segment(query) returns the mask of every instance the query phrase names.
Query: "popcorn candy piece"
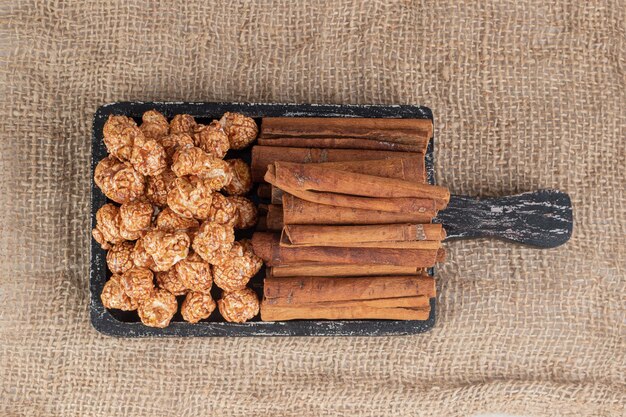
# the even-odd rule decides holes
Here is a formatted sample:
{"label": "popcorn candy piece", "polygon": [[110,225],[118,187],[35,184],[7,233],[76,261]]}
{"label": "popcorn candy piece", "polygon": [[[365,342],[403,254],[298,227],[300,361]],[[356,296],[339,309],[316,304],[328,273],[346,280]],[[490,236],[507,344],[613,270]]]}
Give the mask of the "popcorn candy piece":
{"label": "popcorn candy piece", "polygon": [[185,133],[192,134],[196,126],[197,125],[193,116],[186,114],[178,114],[171,120],[170,125],[170,133]]}
{"label": "popcorn candy piece", "polygon": [[217,286],[225,291],[235,291],[245,288],[250,279],[260,270],[263,264],[262,260],[254,254],[250,243],[246,240],[234,243],[228,255],[222,263],[213,267],[214,281]]}
{"label": "popcorn candy piece", "polygon": [[103,192],[109,199],[121,204],[136,200],[143,196],[145,188],[145,184],[144,177],[131,166],[123,163],[112,157],[107,157],[100,161],[95,169],[94,176],[94,182]]}
{"label": "popcorn candy piece", "polygon": [[159,112],[155,110],[151,110],[144,113],[142,117],[142,123],[140,129],[146,138],[153,139],[157,140],[162,137],[168,135],[169,131],[169,124],[167,120],[164,115]]}
{"label": "popcorn candy piece", "polygon": [[138,309],[138,302],[126,295],[120,282],[121,276],[116,274],[115,274],[105,283],[100,297],[105,308],[110,309],[117,309],[127,311],[132,311]]}
{"label": "popcorn candy piece", "polygon": [[257,221],[258,212],[257,208],[253,202],[247,198],[240,196],[233,196],[227,198],[235,205],[237,209],[237,215],[234,223],[234,227],[238,229],[244,229],[252,227],[256,225]]}
{"label": "popcorn candy piece", "polygon": [[194,130],[194,139],[195,145],[214,157],[222,159],[226,154],[230,147],[228,138],[221,125],[218,121],[214,121],[207,125],[198,124]]}
{"label": "popcorn candy piece", "polygon": [[191,147],[195,146],[193,137],[188,133],[173,133],[169,135],[161,138],[160,142],[166,151],[167,159],[171,162],[173,155],[180,149]]}
{"label": "popcorn candy piece", "polygon": [[163,207],[167,206],[167,193],[171,190],[173,182],[177,177],[168,167],[161,174],[147,177],[146,192],[146,198],[153,204],[159,207]]}
{"label": "popcorn candy piece", "polygon": [[205,293],[209,293],[213,283],[210,265],[197,254],[193,253],[183,260],[177,263],[174,268],[178,278],[184,287],[196,292]]}
{"label": "popcorn candy piece", "polygon": [[163,289],[156,289],[151,295],[151,296],[141,302],[137,310],[142,323],[147,326],[161,328],[167,327],[178,308],[178,304],[174,295],[168,291]]}
{"label": "popcorn candy piece", "polygon": [[147,139],[143,135],[135,139],[130,161],[136,171],[137,171],[143,175],[150,176],[160,175],[167,167],[167,155],[162,145],[156,139]]}
{"label": "popcorn candy piece", "polygon": [[210,209],[208,220],[214,222],[224,224],[234,224],[237,219],[238,214],[236,205],[220,193],[217,192],[213,194],[213,198]]}
{"label": "popcorn candy piece", "polygon": [[122,274],[134,266],[132,256],[134,245],[132,242],[121,242],[111,247],[106,256],[107,265],[110,271],[114,274]]}
{"label": "popcorn candy piece", "polygon": [[191,292],[187,294],[185,299],[182,304],[181,312],[183,319],[191,323],[196,323],[203,319],[208,318],[215,309],[216,305],[210,294],[195,292]]}
{"label": "popcorn candy piece", "polygon": [[182,283],[179,276],[174,268],[170,269],[170,270],[162,272],[157,272],[156,275],[157,285],[161,288],[167,290],[176,296],[183,295],[187,293],[189,289]]}
{"label": "popcorn candy piece", "polygon": [[129,161],[131,157],[132,149],[136,138],[143,135],[133,119],[125,116],[117,115],[110,115],[103,128],[103,137],[105,146],[110,154],[123,161]]}
{"label": "popcorn candy piece", "polygon": [[172,186],[168,194],[167,201],[169,206],[173,211],[181,216],[188,218],[194,218],[203,220],[209,217],[213,194],[213,189],[209,185],[202,181],[196,180],[191,182],[183,178],[178,178],[172,182]]}
{"label": "popcorn candy piece", "polygon": [[150,228],[154,209],[150,203],[139,201],[123,204],[119,208],[120,222],[120,233],[122,237],[128,240],[134,240],[138,239]]}
{"label": "popcorn candy piece", "polygon": [[233,196],[241,196],[249,193],[252,188],[251,170],[248,164],[246,164],[242,159],[233,159],[225,161],[229,164],[233,176],[231,182],[224,187],[224,191]]}
{"label": "popcorn candy piece", "polygon": [[152,269],[150,270],[155,270],[156,266],[152,257],[150,254],[148,254],[145,248],[143,238],[141,238],[136,241],[132,254],[133,264],[138,267]]}
{"label": "popcorn candy piece", "polygon": [[259,310],[259,301],[255,292],[247,287],[241,290],[230,292],[224,292],[221,299],[217,301],[219,311],[223,318],[229,322],[242,323],[248,321],[258,314]]}
{"label": "popcorn candy piece", "polygon": [[253,119],[238,113],[234,113],[226,112],[219,121],[228,136],[231,149],[243,149],[250,145],[256,138],[258,133],[258,127]]}
{"label": "popcorn candy piece", "polygon": [[146,251],[152,258],[155,264],[153,270],[158,271],[167,271],[178,262],[187,257],[190,244],[190,238],[186,233],[182,232],[169,233],[161,230],[151,230],[142,238],[144,247]]}
{"label": "popcorn candy piece", "polygon": [[189,176],[193,176],[202,181],[214,190],[218,190],[229,184],[232,179],[232,173],[228,163],[205,152],[201,149],[197,147],[180,149],[173,157],[172,170],[178,177]]}
{"label": "popcorn candy piece", "polygon": [[223,224],[207,221],[202,224],[193,242],[192,246],[195,252],[203,259],[207,262],[213,265],[218,264],[228,255],[235,239],[233,226],[227,224]]}
{"label": "popcorn candy piece", "polygon": [[155,289],[153,281],[154,277],[153,272],[146,268],[141,268],[135,266],[124,273],[121,277],[120,282],[125,293],[129,297],[139,302],[146,299],[152,295]]}
{"label": "popcorn candy piece", "polygon": [[94,239],[99,242],[104,249],[108,249],[112,246],[108,244],[115,244],[123,242],[125,239],[121,236],[120,229],[120,223],[119,208],[113,204],[108,203],[102,206],[96,213],[96,227],[92,232]]}

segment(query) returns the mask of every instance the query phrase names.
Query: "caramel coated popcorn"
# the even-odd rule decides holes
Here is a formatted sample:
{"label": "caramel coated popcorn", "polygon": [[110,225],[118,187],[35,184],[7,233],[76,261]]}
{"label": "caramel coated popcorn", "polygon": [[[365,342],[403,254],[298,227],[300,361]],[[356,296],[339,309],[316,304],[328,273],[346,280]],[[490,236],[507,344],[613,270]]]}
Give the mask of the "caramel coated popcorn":
{"label": "caramel coated popcorn", "polygon": [[192,134],[197,124],[193,116],[186,114],[181,114],[174,116],[170,123],[170,133],[185,133]]}
{"label": "caramel coated popcorn", "polygon": [[223,188],[230,196],[241,196],[249,193],[252,188],[251,170],[248,164],[246,164],[242,159],[234,159],[225,161],[229,164],[232,174],[232,179],[230,183]]}
{"label": "caramel coated popcorn", "polygon": [[179,276],[174,267],[168,271],[160,272],[156,272],[156,278],[158,287],[167,290],[176,296],[183,295],[188,292],[188,289],[181,281]]}
{"label": "caramel coated popcorn", "polygon": [[146,326],[162,328],[167,327],[178,308],[178,304],[174,295],[165,289],[156,289],[149,297],[140,303],[137,311],[142,322]]}
{"label": "caramel coated popcorn", "polygon": [[231,292],[224,292],[221,299],[217,301],[219,311],[223,318],[229,322],[242,323],[251,319],[257,315],[259,311],[259,300],[256,293],[248,287],[240,290]]}
{"label": "caramel coated popcorn", "polygon": [[190,238],[185,232],[179,232],[169,233],[156,229],[148,232],[143,238],[143,245],[146,251],[152,258],[155,264],[154,271],[167,271],[178,262],[186,258],[188,254],[190,245]]}
{"label": "caramel coated popcorn", "polygon": [[181,313],[184,320],[192,323],[196,323],[203,319],[208,318],[215,309],[217,305],[209,293],[190,292],[187,295],[181,306]]}
{"label": "caramel coated popcorn", "polygon": [[167,167],[167,155],[162,145],[156,139],[148,139],[142,136],[135,139],[130,161],[135,170],[143,175],[150,176],[160,175]]}
{"label": "caramel coated popcorn", "polygon": [[213,189],[209,185],[202,181],[196,180],[191,182],[183,178],[178,178],[172,183],[172,187],[168,194],[167,202],[170,208],[179,215],[188,218],[194,218],[202,220],[209,217],[213,194]]}
{"label": "caramel coated popcorn", "polygon": [[140,129],[145,137],[157,140],[164,136],[168,135],[169,131],[169,124],[167,120],[164,115],[159,112],[155,110],[151,110],[144,113],[142,117],[142,123]]}
{"label": "caramel coated popcorn", "polygon": [[215,284],[220,288],[226,291],[236,291],[244,288],[252,277],[260,270],[263,264],[262,260],[254,254],[251,245],[247,240],[234,243],[228,255],[222,263],[213,267],[214,279]]}
{"label": "caramel coated popcorn", "polygon": [[173,158],[172,170],[178,177],[189,176],[193,176],[202,181],[214,190],[218,190],[229,184],[232,179],[232,173],[228,163],[207,153],[198,147],[184,148],[177,151]]}
{"label": "caramel coated popcorn", "polygon": [[258,132],[258,127],[253,119],[238,113],[232,113],[226,112],[219,121],[228,136],[231,149],[243,149],[251,144],[256,139]]}
{"label": "caramel coated popcorn", "polygon": [[194,251],[203,259],[212,265],[220,264],[228,255],[235,239],[233,226],[227,224],[223,224],[207,221],[201,225],[197,235],[194,239],[192,245]]}
{"label": "caramel coated popcorn", "polygon": [[234,227],[238,229],[243,229],[250,228],[256,225],[258,215],[258,211],[256,205],[252,201],[247,198],[240,196],[233,196],[227,198],[235,205],[237,209],[237,215],[234,223]]}
{"label": "caramel coated popcorn", "polygon": [[160,142],[164,148],[166,152],[167,157],[170,162],[175,153],[180,149],[190,147],[194,147],[195,145],[193,137],[188,133],[173,133],[169,135],[162,138]]}
{"label": "caramel coated popcorn", "polygon": [[214,157],[222,159],[226,154],[230,147],[229,140],[221,125],[218,121],[214,121],[207,125],[198,124],[194,130],[194,139],[196,146]]}
{"label": "caramel coated popcorn", "polygon": [[120,229],[120,223],[119,208],[113,204],[108,203],[102,206],[96,213],[96,228],[91,232],[95,240],[99,242],[104,249],[107,249],[111,246],[108,244],[115,244],[123,242],[125,239],[121,236]]}
{"label": "caramel coated popcorn", "polygon": [[214,222],[224,224],[233,224],[236,222],[238,214],[236,205],[222,194],[216,192],[214,193],[209,215],[207,220]]}
{"label": "caramel coated popcorn", "polygon": [[131,157],[132,149],[136,138],[143,135],[133,119],[125,116],[117,115],[110,115],[103,128],[103,134],[105,146],[110,154],[123,161],[129,161]]}
{"label": "caramel coated popcorn", "polygon": [[131,242],[125,241],[112,246],[106,256],[107,265],[110,271],[114,274],[122,274],[134,266],[132,255],[135,245]]}
{"label": "caramel coated popcorn", "polygon": [[187,288],[193,291],[203,293],[209,293],[213,282],[210,265],[195,253],[193,253],[183,260],[177,263],[174,268],[180,282]]}
{"label": "caramel coated popcorn", "polygon": [[114,273],[104,286],[101,295],[101,300],[105,308],[112,309],[116,309],[128,311],[132,311],[137,309],[138,305],[137,301],[128,296],[125,292],[120,282],[121,276]]}
{"label": "caramel coated popcorn", "polygon": [[141,268],[135,266],[124,273],[121,277],[120,282],[127,296],[139,302],[146,299],[152,295],[155,289],[153,281],[155,279],[152,271],[146,268]]}
{"label": "caramel coated popcorn", "polygon": [[146,198],[153,204],[159,207],[163,207],[167,206],[167,193],[171,190],[173,182],[177,177],[168,167],[162,173],[156,176],[151,176],[147,177],[146,190]]}
{"label": "caramel coated popcorn", "polygon": [[150,254],[148,254],[145,248],[143,238],[141,238],[136,241],[133,249],[132,256],[133,262],[135,266],[155,270],[156,266],[152,257]]}
{"label": "caramel coated popcorn", "polygon": [[123,204],[119,208],[120,222],[120,233],[123,238],[127,240],[134,240],[138,239],[150,228],[153,214],[154,212],[153,206],[148,202],[137,201],[129,203]]}
{"label": "caramel coated popcorn", "polygon": [[131,165],[125,164],[113,157],[107,157],[100,161],[95,169],[94,176],[94,182],[103,192],[109,199],[121,204],[136,200],[143,196],[145,188],[145,181],[143,175],[136,171]]}

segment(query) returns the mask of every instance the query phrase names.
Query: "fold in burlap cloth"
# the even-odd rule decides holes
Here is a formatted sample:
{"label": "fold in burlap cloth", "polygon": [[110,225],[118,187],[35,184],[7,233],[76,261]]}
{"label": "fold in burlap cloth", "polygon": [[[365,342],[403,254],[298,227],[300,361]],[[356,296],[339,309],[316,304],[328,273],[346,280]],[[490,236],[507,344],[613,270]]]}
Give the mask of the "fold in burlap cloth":
{"label": "fold in burlap cloth", "polygon": [[[242,2],[164,1],[160,9],[143,1],[19,1],[3,6],[2,37],[8,49],[1,56],[0,247],[0,415],[81,416],[303,415],[452,416],[484,412],[539,415],[621,415],[625,402],[626,124],[626,5],[623,0],[590,2],[509,1],[496,5],[486,1],[390,2]],[[90,128],[93,111],[103,103],[122,100],[257,101],[343,103],[415,103],[434,109],[438,144],[436,162],[439,181],[457,193],[497,195],[553,186],[571,193],[576,219],[574,237],[566,246],[553,250],[536,250],[502,242],[474,241],[449,243],[449,261],[438,271],[439,315],[435,330],[419,336],[380,338],[289,338],[124,340],[102,336],[91,328],[88,317]]]}

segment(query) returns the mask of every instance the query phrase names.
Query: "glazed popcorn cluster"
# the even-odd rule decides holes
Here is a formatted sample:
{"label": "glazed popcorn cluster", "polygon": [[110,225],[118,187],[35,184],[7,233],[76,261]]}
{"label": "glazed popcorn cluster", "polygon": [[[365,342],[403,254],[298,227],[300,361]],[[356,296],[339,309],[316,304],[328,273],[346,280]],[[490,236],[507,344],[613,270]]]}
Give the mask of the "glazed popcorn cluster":
{"label": "glazed popcorn cluster", "polygon": [[[177,296],[185,296],[180,309],[183,319],[192,323],[208,318],[217,307],[224,319],[231,322],[244,322],[259,314],[259,301],[254,291],[247,287],[248,281],[261,269],[262,263],[247,240],[235,241],[235,229],[250,228],[257,223],[257,207],[245,196],[252,188],[250,167],[240,159],[223,160],[229,149],[244,149],[255,140],[259,130],[254,120],[241,114],[229,113],[207,125],[200,124],[190,115],[177,115],[170,121],[158,111],[152,110],[143,114],[139,127],[131,117],[111,115],[103,128],[104,142],[109,153],[95,168],[94,182],[113,203],[107,203],[98,210],[92,236],[107,252],[106,261],[112,275],[102,291],[101,298],[105,308],[135,311],[146,326],[167,327],[178,308]],[[216,304],[210,293],[213,283],[223,291]]]}

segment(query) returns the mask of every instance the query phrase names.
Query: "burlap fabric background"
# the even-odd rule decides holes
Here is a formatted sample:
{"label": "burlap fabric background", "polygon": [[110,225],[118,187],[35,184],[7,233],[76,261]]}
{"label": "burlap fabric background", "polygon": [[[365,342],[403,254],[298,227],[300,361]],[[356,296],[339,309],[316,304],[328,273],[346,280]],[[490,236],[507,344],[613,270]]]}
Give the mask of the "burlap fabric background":
{"label": "burlap fabric background", "polygon": [[[337,2],[243,2],[165,1],[160,8],[141,1],[19,1],[3,6],[2,27],[6,51],[2,53],[0,131],[2,139],[1,164],[0,411],[1,415],[132,416],[258,415],[279,416],[322,415],[457,416],[496,411],[535,415],[623,415],[626,401],[625,326],[626,198],[626,2],[620,1],[559,2],[537,1]],[[289,338],[126,340],[101,336],[90,327],[88,316],[90,118],[98,105],[117,100],[261,101],[343,103],[417,103],[432,107],[436,117],[438,179],[455,192],[495,195],[555,186],[572,194],[576,221],[573,239],[565,247],[545,251],[488,241],[450,243],[450,260],[438,271],[439,319],[433,332],[417,336],[385,338]]]}

